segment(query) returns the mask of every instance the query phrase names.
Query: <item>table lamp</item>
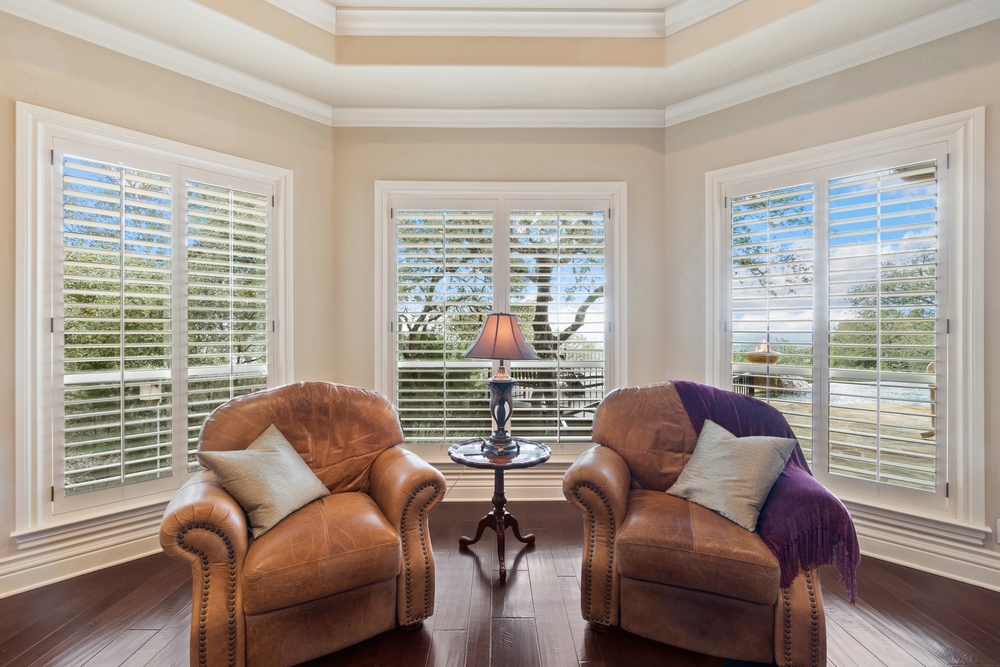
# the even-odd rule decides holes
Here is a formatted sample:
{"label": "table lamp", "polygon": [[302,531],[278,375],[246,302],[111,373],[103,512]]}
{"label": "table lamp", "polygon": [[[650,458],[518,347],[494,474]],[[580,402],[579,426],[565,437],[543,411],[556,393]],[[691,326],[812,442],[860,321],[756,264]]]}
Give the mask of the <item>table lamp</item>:
{"label": "table lamp", "polygon": [[477,340],[464,354],[465,358],[490,359],[499,359],[499,367],[495,376],[487,382],[490,392],[490,413],[496,425],[494,432],[483,444],[483,451],[500,456],[516,453],[519,447],[505,428],[511,414],[513,389],[517,382],[506,373],[505,360],[538,360],[539,356],[532,349],[523,337],[516,316],[508,313],[489,313]]}

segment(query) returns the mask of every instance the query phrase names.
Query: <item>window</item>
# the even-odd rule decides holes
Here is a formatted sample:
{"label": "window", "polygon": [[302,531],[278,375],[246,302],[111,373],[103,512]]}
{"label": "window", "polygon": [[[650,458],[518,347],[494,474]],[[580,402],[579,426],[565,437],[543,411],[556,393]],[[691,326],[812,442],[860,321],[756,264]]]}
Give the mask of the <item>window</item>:
{"label": "window", "polygon": [[382,258],[390,271],[379,329],[392,332],[383,339],[385,391],[396,399],[408,445],[441,446],[492,431],[486,382],[495,369],[488,360],[465,359],[461,356],[475,340],[489,311],[515,312],[526,339],[540,356],[540,360],[510,362],[509,371],[518,383],[510,428],[514,434],[558,445],[589,444],[593,414],[605,391],[619,382],[613,321],[623,305],[615,300],[618,268],[611,260],[620,235],[615,216],[623,188],[619,185],[601,199],[601,188],[588,192],[585,184],[571,184],[579,190],[572,199],[537,196],[517,192],[489,198],[489,184],[457,184],[483,187],[479,198],[465,197],[463,191],[449,193],[441,184],[427,184],[428,196],[394,196],[388,191],[395,184],[380,184],[386,200],[385,217],[377,222],[383,231]]}
{"label": "window", "polygon": [[19,386],[26,389],[18,461],[34,473],[19,488],[19,530],[160,501],[199,468],[195,453],[200,428],[210,411],[228,399],[283,382],[288,372],[286,284],[281,274],[285,264],[284,212],[274,206],[291,178],[286,171],[20,104],[19,121],[33,131],[22,161],[29,193],[18,227],[24,250],[18,267],[22,287],[19,329]]}
{"label": "window", "polygon": [[[972,206],[971,143],[962,133],[976,117],[958,116],[708,174],[709,191],[720,200],[710,216],[710,295],[713,349],[708,354],[709,373],[715,383],[768,402],[785,413],[819,479],[847,499],[969,518],[982,510],[965,501],[980,487],[982,472],[968,467],[968,458],[983,447],[975,424],[956,421],[976,413],[977,394],[968,394],[976,357],[981,360],[981,322],[973,307],[982,291],[982,268],[969,242],[982,228]],[[963,488],[958,503],[952,487]]]}

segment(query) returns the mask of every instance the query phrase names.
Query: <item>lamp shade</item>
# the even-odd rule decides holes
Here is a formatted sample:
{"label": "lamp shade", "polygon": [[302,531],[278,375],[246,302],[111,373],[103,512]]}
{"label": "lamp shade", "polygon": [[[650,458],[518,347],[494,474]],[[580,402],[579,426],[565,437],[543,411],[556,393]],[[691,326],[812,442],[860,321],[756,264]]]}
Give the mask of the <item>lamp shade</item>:
{"label": "lamp shade", "polygon": [[462,356],[470,358],[514,360],[536,360],[540,358],[524,339],[515,315],[507,313],[489,313],[477,340]]}

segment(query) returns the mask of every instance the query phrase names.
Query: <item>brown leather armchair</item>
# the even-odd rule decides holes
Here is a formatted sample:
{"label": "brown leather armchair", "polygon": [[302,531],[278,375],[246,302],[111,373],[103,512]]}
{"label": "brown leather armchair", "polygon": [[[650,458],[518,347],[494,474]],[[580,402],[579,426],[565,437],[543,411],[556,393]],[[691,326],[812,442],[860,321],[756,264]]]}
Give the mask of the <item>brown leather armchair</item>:
{"label": "brown leather armchair", "polygon": [[779,561],[758,536],[700,505],[663,493],[674,483],[698,441],[675,388],[669,383],[621,390],[609,394],[596,412],[592,440],[600,444],[581,455],[564,476],[563,494],[584,513],[585,530],[581,598],[582,616],[599,629],[616,625],[632,633],[686,649],[720,657],[777,664],[783,667],[820,667],[826,664],[825,622],[817,572],[804,569],[788,589],[780,588]]}
{"label": "brown leather armchair", "polygon": [[244,449],[273,422],[332,493],[290,514],[258,540],[249,535],[244,511],[208,470],[187,481],[168,505],[161,525],[160,542],[166,554],[191,563],[193,576],[193,601],[190,654],[191,665],[241,667],[293,665],[346,647],[399,625],[415,627],[434,612],[434,562],[427,525],[428,512],[444,497],[445,479],[436,469],[397,445],[404,440],[396,409],[384,396],[372,391],[324,382],[292,384],[232,400],[217,409],[204,424],[199,443],[201,451]]}

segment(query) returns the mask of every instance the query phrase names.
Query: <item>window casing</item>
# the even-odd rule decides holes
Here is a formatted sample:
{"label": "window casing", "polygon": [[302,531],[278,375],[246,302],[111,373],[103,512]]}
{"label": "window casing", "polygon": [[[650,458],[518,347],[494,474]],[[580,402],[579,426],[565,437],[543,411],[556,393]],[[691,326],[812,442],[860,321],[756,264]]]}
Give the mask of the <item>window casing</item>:
{"label": "window casing", "polygon": [[290,358],[286,300],[290,286],[283,275],[290,239],[285,235],[288,207],[276,205],[291,183],[287,171],[19,103],[18,294],[18,537],[30,538],[35,529],[84,521],[163,501],[198,468],[194,454],[199,428],[210,410],[231,397],[287,381]]}
{"label": "window casing", "polygon": [[971,112],[707,174],[708,196],[710,344],[706,359],[711,382],[764,399],[783,411],[811,458],[815,475],[847,501],[975,523],[982,520],[982,471],[970,467],[970,460],[982,455],[981,426],[981,397],[973,391],[982,352],[982,323],[975,306],[982,288],[981,250],[968,245],[982,230],[976,207],[975,132],[978,114]]}
{"label": "window casing", "polygon": [[379,388],[397,401],[408,444],[427,454],[455,441],[489,433],[491,427],[485,382],[495,369],[488,360],[464,359],[461,355],[476,338],[487,312],[502,311],[517,313],[525,337],[542,358],[537,362],[509,361],[508,371],[518,381],[511,432],[574,450],[589,442],[593,411],[605,392],[621,382],[615,322],[625,307],[616,297],[622,269],[616,260],[622,236],[618,215],[625,205],[623,184],[570,184],[571,198],[556,184],[529,184],[565,196],[555,197],[529,191],[490,192],[490,184],[412,184],[378,183],[377,194],[385,205],[378,220],[381,310],[377,315],[379,335]]}

